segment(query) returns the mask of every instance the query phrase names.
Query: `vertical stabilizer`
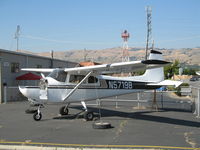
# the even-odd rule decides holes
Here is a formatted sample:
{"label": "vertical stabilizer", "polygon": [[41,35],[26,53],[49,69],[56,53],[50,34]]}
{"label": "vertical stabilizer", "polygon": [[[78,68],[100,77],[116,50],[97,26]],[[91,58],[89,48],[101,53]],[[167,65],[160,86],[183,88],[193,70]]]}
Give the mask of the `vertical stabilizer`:
{"label": "vertical stabilizer", "polygon": [[[143,76],[147,81],[154,82],[159,82],[164,80],[164,70],[162,66],[161,68],[147,69]],[[154,50],[151,50],[150,54],[148,59],[151,60],[163,60],[163,58],[162,53]]]}
{"label": "vertical stabilizer", "polygon": [[[161,68],[147,69],[144,74],[140,76],[136,76],[130,77],[132,79],[137,81],[150,82],[160,82],[164,80],[164,70],[162,66]],[[154,50],[151,50],[148,60],[163,60],[163,58],[162,53]]]}

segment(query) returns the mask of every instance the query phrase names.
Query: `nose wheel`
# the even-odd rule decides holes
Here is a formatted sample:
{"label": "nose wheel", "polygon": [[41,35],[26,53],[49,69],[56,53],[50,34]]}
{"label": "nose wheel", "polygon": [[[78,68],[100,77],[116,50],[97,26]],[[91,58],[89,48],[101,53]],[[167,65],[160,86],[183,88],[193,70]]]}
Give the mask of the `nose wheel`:
{"label": "nose wheel", "polygon": [[39,113],[37,112],[33,115],[33,119],[36,121],[40,121],[42,117],[42,113],[40,111]]}
{"label": "nose wheel", "polygon": [[42,114],[40,110],[40,108],[45,107],[43,105],[39,105],[37,111],[34,113],[33,118],[35,121],[40,121],[42,118]]}

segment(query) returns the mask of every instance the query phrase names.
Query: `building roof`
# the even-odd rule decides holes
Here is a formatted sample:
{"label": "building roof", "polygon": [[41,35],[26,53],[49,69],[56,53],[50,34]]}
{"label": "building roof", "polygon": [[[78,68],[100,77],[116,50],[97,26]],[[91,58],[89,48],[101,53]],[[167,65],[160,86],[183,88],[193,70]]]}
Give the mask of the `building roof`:
{"label": "building roof", "polygon": [[100,65],[100,63],[92,62],[88,61],[90,62],[81,62],[79,63],[80,67],[89,66]]}
{"label": "building roof", "polygon": [[[12,51],[10,50],[0,49],[0,52],[13,54],[18,55],[28,56],[33,57],[41,58],[46,59],[51,59],[51,57],[40,56],[38,55],[30,54],[22,52]],[[78,64],[75,62],[67,61],[59,59],[53,58],[55,60],[65,62],[75,63]]]}

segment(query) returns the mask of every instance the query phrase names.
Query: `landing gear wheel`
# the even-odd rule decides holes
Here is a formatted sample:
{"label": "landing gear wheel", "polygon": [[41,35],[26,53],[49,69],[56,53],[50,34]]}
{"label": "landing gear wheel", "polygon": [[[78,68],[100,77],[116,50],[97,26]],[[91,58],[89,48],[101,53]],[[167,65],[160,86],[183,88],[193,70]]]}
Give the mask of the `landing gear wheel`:
{"label": "landing gear wheel", "polygon": [[60,108],[59,113],[62,115],[68,115],[69,110],[67,110],[69,109],[65,107],[67,106],[64,106]]}
{"label": "landing gear wheel", "polygon": [[94,117],[94,116],[93,112],[87,112],[87,111],[84,113],[84,117],[86,121],[92,121]]}
{"label": "landing gear wheel", "polygon": [[42,114],[37,112],[33,115],[33,119],[36,121],[40,121],[42,117]]}
{"label": "landing gear wheel", "polygon": [[112,128],[111,124],[106,122],[96,122],[93,124],[93,128],[96,129],[105,129]]}

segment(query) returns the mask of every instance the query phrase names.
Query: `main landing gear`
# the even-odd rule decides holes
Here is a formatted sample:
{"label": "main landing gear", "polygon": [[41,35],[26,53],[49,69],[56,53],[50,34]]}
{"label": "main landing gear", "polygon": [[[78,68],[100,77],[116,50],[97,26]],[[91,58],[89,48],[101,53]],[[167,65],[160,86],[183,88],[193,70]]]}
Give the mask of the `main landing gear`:
{"label": "main landing gear", "polygon": [[[94,117],[94,113],[92,111],[88,111],[87,107],[84,101],[81,101],[81,105],[82,104],[84,109],[84,113],[83,116],[86,121],[92,121]],[[62,115],[68,115],[69,111],[68,106],[69,108],[69,103],[65,106],[61,107],[59,111],[60,115],[64,116]],[[77,114],[83,113],[81,112]]]}
{"label": "main landing gear", "polygon": [[94,113],[92,111],[88,111],[87,107],[84,101],[81,101],[82,106],[83,106],[85,111],[84,114],[84,119],[87,121],[92,121],[94,117]]}
{"label": "main landing gear", "polygon": [[89,111],[85,111],[84,115],[84,119],[87,121],[92,121],[94,117],[94,113]]}
{"label": "main landing gear", "polygon": [[61,107],[59,111],[60,115],[68,115],[69,111],[69,109],[68,111],[69,103],[65,106]]}

